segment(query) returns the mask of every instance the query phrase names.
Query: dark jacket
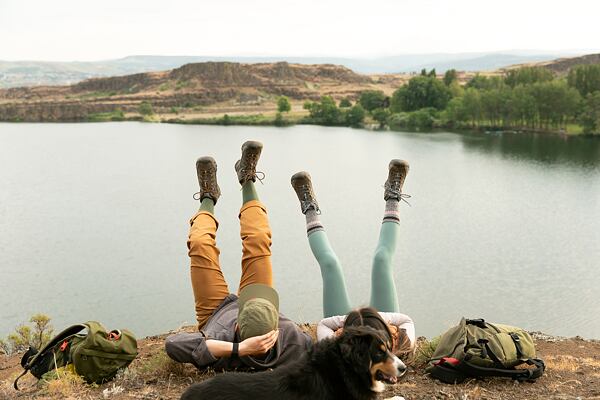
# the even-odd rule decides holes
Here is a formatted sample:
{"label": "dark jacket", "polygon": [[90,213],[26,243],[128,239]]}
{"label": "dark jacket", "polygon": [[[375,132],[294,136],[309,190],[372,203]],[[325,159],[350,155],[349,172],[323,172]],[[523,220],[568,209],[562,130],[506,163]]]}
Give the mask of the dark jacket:
{"label": "dark jacket", "polygon": [[248,356],[233,359],[224,357],[216,359],[209,351],[206,342],[207,338],[230,342],[236,342],[240,341],[235,329],[238,313],[237,295],[231,294],[226,297],[207,322],[201,331],[196,333],[180,333],[167,337],[165,344],[166,351],[170,358],[179,362],[192,363],[198,368],[211,367],[217,370],[246,369],[262,369],[273,368],[296,360],[305,353],[312,345],[312,338],[293,322],[279,313],[279,336],[274,347],[264,359],[258,359]]}

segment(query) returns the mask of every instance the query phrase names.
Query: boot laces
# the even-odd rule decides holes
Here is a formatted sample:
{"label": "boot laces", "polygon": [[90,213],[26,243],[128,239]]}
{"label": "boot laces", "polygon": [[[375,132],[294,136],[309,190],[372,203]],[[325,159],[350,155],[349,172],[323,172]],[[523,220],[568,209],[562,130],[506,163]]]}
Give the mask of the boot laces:
{"label": "boot laces", "polygon": [[216,190],[214,185],[215,181],[211,178],[212,172],[207,170],[205,171],[200,171],[199,175],[201,176],[201,190],[193,194],[193,200],[201,200],[202,193],[210,193]]}
{"label": "boot laces", "polygon": [[321,211],[317,203],[314,199],[314,196],[311,195],[311,189],[309,185],[305,184],[300,186],[301,191],[303,199],[301,201],[301,210],[304,215],[312,207],[319,216]]}

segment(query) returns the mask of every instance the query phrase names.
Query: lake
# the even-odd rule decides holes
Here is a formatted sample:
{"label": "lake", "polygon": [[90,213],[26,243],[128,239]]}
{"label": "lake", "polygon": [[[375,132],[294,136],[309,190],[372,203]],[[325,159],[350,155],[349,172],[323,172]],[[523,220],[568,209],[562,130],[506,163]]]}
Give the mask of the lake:
{"label": "lake", "polygon": [[259,139],[265,145],[259,167],[267,176],[256,188],[268,208],[273,232],[273,265],[283,313],[297,321],[317,321],[321,316],[321,276],[307,243],[303,216],[289,181],[292,174],[301,170],[310,171],[323,213],[321,219],[345,268],[348,290],[355,305],[364,305],[369,298],[370,268],[384,206],[383,187],[390,158],[404,158],[412,165],[403,190],[411,196],[410,205],[401,205],[401,232],[394,264],[401,310],[414,318],[418,335],[434,336],[459,321],[462,316],[486,319],[558,335],[600,337],[600,139],[543,135],[376,132],[356,129],[300,126],[286,128],[197,126],[126,122],[74,124],[0,124],[0,338],[38,311],[52,316],[55,329],[93,318],[112,328],[128,327],[141,337],[195,323],[186,244],[189,221],[199,204],[191,198],[197,190],[195,159],[203,154],[216,157],[222,196],[215,209],[220,225],[217,241],[221,249],[221,265],[232,291],[238,289],[241,249],[237,216],[242,198],[233,167],[245,139]]}

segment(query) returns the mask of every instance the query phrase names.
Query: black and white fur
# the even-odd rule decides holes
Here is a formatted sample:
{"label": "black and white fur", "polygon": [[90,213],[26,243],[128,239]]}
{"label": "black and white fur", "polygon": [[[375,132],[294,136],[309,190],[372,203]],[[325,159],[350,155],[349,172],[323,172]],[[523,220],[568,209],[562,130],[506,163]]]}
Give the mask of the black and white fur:
{"label": "black and white fur", "polygon": [[309,399],[320,400],[348,399],[365,400],[374,399],[384,388],[382,381],[393,383],[407,370],[403,362],[390,352],[389,345],[380,332],[368,327],[352,327],[346,329],[340,338],[320,341],[299,361],[267,371],[255,373],[225,373],[200,383],[193,384],[182,395],[181,400],[202,400],[206,399],[237,400],[243,399],[256,400],[287,399],[294,400]]}

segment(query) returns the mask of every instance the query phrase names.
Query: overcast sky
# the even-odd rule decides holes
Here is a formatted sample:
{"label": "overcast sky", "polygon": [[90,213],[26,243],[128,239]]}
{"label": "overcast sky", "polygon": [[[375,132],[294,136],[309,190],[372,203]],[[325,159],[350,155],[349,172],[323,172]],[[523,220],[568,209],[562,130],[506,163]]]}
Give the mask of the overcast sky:
{"label": "overcast sky", "polygon": [[234,55],[342,56],[363,57],[412,53],[449,53],[512,50],[516,49],[552,51],[600,49],[600,1],[592,0],[504,0],[500,1],[472,0],[278,0],[170,0],[166,1],[110,0],[93,1],[77,0],[0,0],[0,60],[99,60],[140,54],[229,56]]}

